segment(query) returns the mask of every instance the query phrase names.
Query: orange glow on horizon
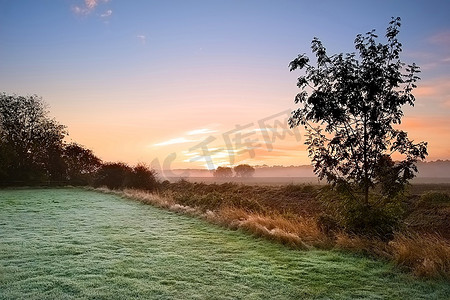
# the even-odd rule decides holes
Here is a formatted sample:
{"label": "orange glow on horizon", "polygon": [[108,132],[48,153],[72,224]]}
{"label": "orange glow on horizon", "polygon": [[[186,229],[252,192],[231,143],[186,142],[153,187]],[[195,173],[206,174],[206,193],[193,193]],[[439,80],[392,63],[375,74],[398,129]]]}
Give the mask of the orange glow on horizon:
{"label": "orange glow on horizon", "polygon": [[[236,125],[230,126],[216,123],[197,127],[185,125],[186,130],[182,131],[177,123],[174,127],[158,126],[159,119],[157,123],[138,121],[129,123],[115,122],[101,122],[97,120],[90,124],[73,123],[68,125],[70,134],[69,138],[91,149],[101,158],[105,161],[121,161],[131,164],[142,162],[149,164],[157,158],[162,167],[165,159],[172,153],[176,153],[176,159],[171,162],[171,168],[206,168],[205,160],[191,161],[194,156],[200,154],[190,149],[203,141],[209,136],[215,137],[216,141],[207,147],[213,150],[226,147],[221,138],[223,133],[231,130]],[[276,140],[272,145],[273,149],[269,151],[260,135],[252,137],[258,138],[259,146],[251,151],[240,149],[240,153],[232,153],[234,162],[230,160],[229,154],[223,151],[212,156],[215,166],[245,163],[253,165],[306,165],[310,164],[304,143],[304,132],[300,130],[302,135],[300,142],[291,136]],[[399,127],[407,132],[410,138],[416,142],[423,141],[428,141],[429,156],[427,160],[450,159],[450,139],[445,137],[449,137],[450,119],[430,117],[405,117]],[[189,132],[199,132],[199,135],[188,135]]]}

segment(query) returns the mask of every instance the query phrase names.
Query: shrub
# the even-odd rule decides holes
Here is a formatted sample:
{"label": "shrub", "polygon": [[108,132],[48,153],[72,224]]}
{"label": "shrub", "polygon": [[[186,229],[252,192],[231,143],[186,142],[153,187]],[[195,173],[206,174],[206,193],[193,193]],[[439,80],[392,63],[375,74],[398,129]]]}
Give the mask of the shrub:
{"label": "shrub", "polygon": [[374,194],[370,194],[368,205],[359,199],[364,195],[353,194],[346,192],[345,189],[335,190],[328,187],[322,189],[320,198],[324,202],[326,209],[330,216],[336,220],[338,224],[348,232],[358,234],[376,236],[384,240],[388,240],[392,238],[394,230],[398,228],[403,215],[402,203],[404,199],[401,194],[394,197],[388,197],[373,193]]}
{"label": "shrub", "polygon": [[127,164],[118,162],[119,163],[107,163],[103,165],[98,171],[94,182],[94,186],[105,186],[111,189],[122,189],[125,185],[125,178],[133,171]]}
{"label": "shrub", "polygon": [[128,175],[126,179],[125,186],[131,188],[147,190],[151,191],[156,190],[157,187],[156,172],[148,167],[144,164],[139,164],[133,168],[127,175]]}
{"label": "shrub", "polygon": [[323,214],[321,214],[317,219],[317,225],[321,232],[330,237],[336,234],[341,228],[338,223],[337,220],[329,215]]}
{"label": "shrub", "polygon": [[447,193],[431,191],[422,195],[419,201],[421,201],[419,203],[427,205],[427,204],[431,205],[436,204],[450,204],[450,197]]}
{"label": "shrub", "polygon": [[309,184],[295,184],[291,183],[285,186],[284,185],[283,190],[286,195],[293,196],[302,196],[305,194],[313,194],[316,192],[316,188],[313,186]]}
{"label": "shrub", "polygon": [[129,188],[147,190],[151,191],[156,190],[158,183],[156,177],[156,172],[143,164],[139,164],[135,167],[131,167],[124,163],[119,162],[115,163],[109,163],[103,164],[97,172],[94,181],[94,187],[105,186],[111,189],[118,189]]}
{"label": "shrub", "polygon": [[169,190],[171,185],[170,181],[166,180],[163,181],[158,184],[158,189],[162,192]]}

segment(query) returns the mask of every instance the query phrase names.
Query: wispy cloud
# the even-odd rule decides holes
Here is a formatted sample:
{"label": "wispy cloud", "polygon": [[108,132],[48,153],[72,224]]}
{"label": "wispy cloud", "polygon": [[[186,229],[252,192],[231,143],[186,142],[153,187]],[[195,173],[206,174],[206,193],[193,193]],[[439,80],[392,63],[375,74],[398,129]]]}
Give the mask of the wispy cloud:
{"label": "wispy cloud", "polygon": [[437,33],[433,35],[428,39],[431,43],[441,45],[446,45],[446,46],[450,45],[450,30],[446,30],[448,31],[442,31]]}
{"label": "wispy cloud", "polygon": [[444,77],[436,79],[432,80],[426,81],[420,84],[414,94],[418,98],[427,98],[428,102],[432,102],[434,105],[447,102],[450,98],[450,78]]}
{"label": "wispy cloud", "polygon": [[141,34],[142,35],[137,35],[136,38],[138,38],[141,42],[142,44],[146,44],[146,36]]}
{"label": "wispy cloud", "polygon": [[170,140],[155,144],[152,146],[163,146],[177,144],[193,142],[197,142],[197,140],[193,140],[187,139],[185,137],[182,137],[178,138],[170,139]]}
{"label": "wispy cloud", "polygon": [[106,12],[100,15],[100,17],[104,18],[108,17],[112,15],[112,10],[107,10]]}
{"label": "wispy cloud", "polygon": [[[94,11],[99,4],[102,3],[106,3],[110,1],[111,0],[84,0],[83,4],[79,5],[76,5],[72,6],[72,12],[76,14],[77,15],[87,15]],[[112,14],[112,10],[107,10],[105,13],[100,15],[102,17],[107,17],[111,15]]]}
{"label": "wispy cloud", "polygon": [[98,4],[99,3],[95,0],[85,0],[85,4],[88,9],[94,9]]}
{"label": "wispy cloud", "polygon": [[187,132],[187,135],[199,135],[213,133],[217,132],[217,130],[212,130],[207,128],[204,128],[200,129],[194,130]]}

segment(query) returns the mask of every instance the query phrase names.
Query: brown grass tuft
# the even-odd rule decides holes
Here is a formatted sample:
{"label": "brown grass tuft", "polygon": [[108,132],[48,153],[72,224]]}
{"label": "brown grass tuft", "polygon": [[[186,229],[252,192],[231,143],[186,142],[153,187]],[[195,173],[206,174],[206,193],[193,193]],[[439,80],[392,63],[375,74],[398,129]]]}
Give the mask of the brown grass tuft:
{"label": "brown grass tuft", "polygon": [[146,204],[150,204],[156,206],[165,208],[169,208],[175,204],[175,202],[170,198],[166,197],[162,197],[158,194],[150,193],[146,191],[131,189],[126,189],[122,191],[122,195],[128,198],[134,199]]}
{"label": "brown grass tuft", "polygon": [[396,234],[393,240],[389,244],[391,255],[396,264],[413,272],[415,275],[423,277],[445,277],[450,278],[450,242],[442,238],[438,235],[426,234],[428,235],[410,234]]}
{"label": "brown grass tuft", "polygon": [[391,256],[390,252],[385,241],[372,237],[367,237],[359,235],[351,235],[342,231],[336,234],[335,248],[339,249],[348,250],[352,252],[361,253],[367,255],[385,258],[390,258]]}
{"label": "brown grass tuft", "polygon": [[295,219],[291,219],[277,213],[266,214],[251,212],[238,208],[225,207],[220,209],[217,213],[216,217],[219,223],[226,224],[234,228],[241,228],[255,235],[268,238],[296,248],[311,248],[311,246],[323,246],[330,243],[328,239],[319,229],[316,223],[313,219],[299,217]]}

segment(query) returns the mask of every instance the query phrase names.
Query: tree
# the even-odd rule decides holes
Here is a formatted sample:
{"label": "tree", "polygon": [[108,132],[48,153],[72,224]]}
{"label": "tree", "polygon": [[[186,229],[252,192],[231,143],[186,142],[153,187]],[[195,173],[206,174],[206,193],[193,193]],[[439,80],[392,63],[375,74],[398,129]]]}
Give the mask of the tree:
{"label": "tree", "polygon": [[45,180],[62,180],[65,168],[61,156],[63,145],[63,140],[67,133],[64,126],[49,117],[45,104],[41,98],[35,95],[25,97],[16,95],[8,95],[5,93],[0,93],[0,155],[2,159],[0,176],[3,176],[3,180],[13,182],[25,182],[30,183],[37,182],[41,182]]}
{"label": "tree", "polygon": [[219,166],[214,172],[213,175],[214,177],[225,178],[232,177],[233,175],[233,173],[232,168],[228,167],[223,167]]}
{"label": "tree", "polygon": [[98,170],[96,174],[94,182],[94,186],[105,186],[111,189],[121,189],[125,187],[127,178],[129,177],[133,170],[125,163],[118,162],[116,163],[107,163],[102,165]]}
{"label": "tree", "polygon": [[144,164],[139,164],[133,167],[121,162],[117,162],[113,163],[108,163],[104,164],[97,170],[94,182],[94,186],[105,186],[111,189],[120,189],[127,188],[142,189],[152,191],[156,189],[158,184],[155,171],[149,168]]}
{"label": "tree", "polygon": [[11,179],[12,179],[10,175],[14,169],[14,162],[15,162],[17,158],[16,154],[14,150],[9,143],[7,143],[1,139],[0,140],[0,181],[1,185],[12,184]]}
{"label": "tree", "polygon": [[132,171],[129,175],[129,177],[126,183],[126,186],[131,188],[148,190],[151,191],[156,189],[157,185],[156,172],[144,164],[140,163],[134,167]]}
{"label": "tree", "polygon": [[247,164],[242,164],[235,167],[234,166],[234,171],[237,177],[252,177],[255,171],[255,168]]}
{"label": "tree", "polygon": [[66,127],[49,117],[46,103],[39,97],[35,95],[29,96],[8,95],[0,92],[0,185],[37,184],[47,183],[58,184],[69,182],[76,185],[89,183],[93,174],[101,166],[101,160],[94,155],[91,150],[85,148],[75,143],[68,144],[63,141],[67,134]]}
{"label": "tree", "polygon": [[65,163],[66,167],[67,180],[72,184],[79,185],[87,185],[91,181],[92,177],[95,173],[102,165],[102,161],[98,157],[93,154],[92,150],[86,148],[76,143],[71,143],[64,146],[63,153],[63,159]]}
{"label": "tree", "polygon": [[[303,68],[306,74],[299,77],[297,85],[302,91],[295,97],[295,102],[303,106],[294,111],[289,122],[291,127],[303,125],[308,133],[306,143],[315,173],[346,192],[349,197],[367,211],[377,203],[381,203],[402,193],[407,182],[415,176],[417,159],[424,159],[427,154],[427,142],[415,143],[408,139],[406,132],[397,129],[403,115],[402,106],[414,104],[415,99],[412,93],[417,84],[419,67],[414,64],[406,65],[400,59],[402,45],[397,39],[401,18],[392,18],[386,31],[387,44],[377,43],[377,36],[374,29],[364,35],[358,34],[355,40],[355,47],[358,53],[337,54],[329,56],[321,41],[317,37],[313,39],[311,48],[316,57],[315,67],[305,54],[301,54],[290,63],[290,71]],[[381,197],[371,201],[371,193],[377,188],[381,188]],[[399,160],[394,163],[392,156],[395,152]]]}

